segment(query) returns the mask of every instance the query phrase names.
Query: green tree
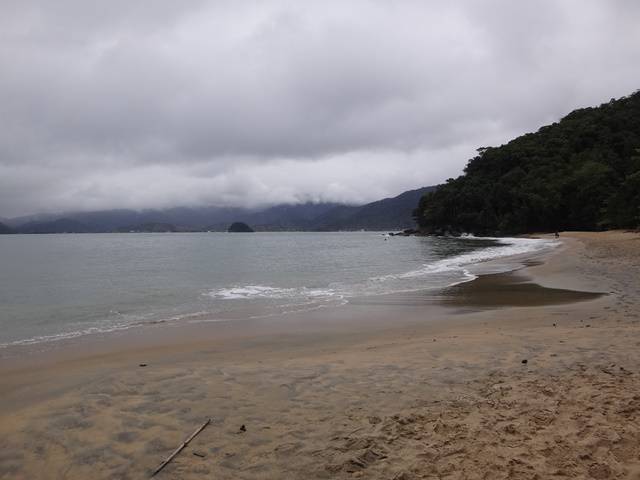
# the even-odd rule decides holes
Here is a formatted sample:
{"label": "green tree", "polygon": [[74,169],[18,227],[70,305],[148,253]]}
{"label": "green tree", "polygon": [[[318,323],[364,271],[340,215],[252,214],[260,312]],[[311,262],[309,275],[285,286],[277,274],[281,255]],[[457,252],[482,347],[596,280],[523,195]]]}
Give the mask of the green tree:
{"label": "green tree", "polygon": [[637,227],[640,223],[640,92],[595,107],[580,109],[570,113],[559,122],[541,128],[536,132],[523,135],[499,147],[482,147],[468,163],[460,177],[451,179],[421,199],[414,213],[419,226],[427,232],[462,231],[484,234],[508,234],[561,229],[581,229],[624,228]]}

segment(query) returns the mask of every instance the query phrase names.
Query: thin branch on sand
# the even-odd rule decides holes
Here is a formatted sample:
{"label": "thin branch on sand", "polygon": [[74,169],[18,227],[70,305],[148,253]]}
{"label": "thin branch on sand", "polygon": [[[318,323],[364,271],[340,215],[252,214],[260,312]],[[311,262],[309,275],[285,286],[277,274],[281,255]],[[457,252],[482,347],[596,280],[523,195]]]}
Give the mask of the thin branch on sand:
{"label": "thin branch on sand", "polygon": [[195,431],[170,455],[164,460],[152,474],[151,477],[153,477],[158,473],[176,456],[206,427],[211,423],[211,419],[207,419],[207,421],[205,422]]}

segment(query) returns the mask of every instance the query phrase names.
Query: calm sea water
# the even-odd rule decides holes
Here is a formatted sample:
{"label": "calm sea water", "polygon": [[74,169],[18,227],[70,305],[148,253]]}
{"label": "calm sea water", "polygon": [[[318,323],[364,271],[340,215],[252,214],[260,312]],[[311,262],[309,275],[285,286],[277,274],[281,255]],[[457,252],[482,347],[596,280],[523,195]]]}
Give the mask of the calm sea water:
{"label": "calm sea water", "polygon": [[505,240],[462,238],[387,237],[379,233],[360,232],[356,233],[265,233],[243,234],[208,233],[176,234],[0,235],[0,348],[10,345],[29,344],[135,327],[150,323],[170,321],[221,321],[278,314],[282,312],[308,310],[347,302],[349,297],[438,288],[472,278],[469,267],[486,260],[546,248],[548,243],[538,240],[512,239]]}

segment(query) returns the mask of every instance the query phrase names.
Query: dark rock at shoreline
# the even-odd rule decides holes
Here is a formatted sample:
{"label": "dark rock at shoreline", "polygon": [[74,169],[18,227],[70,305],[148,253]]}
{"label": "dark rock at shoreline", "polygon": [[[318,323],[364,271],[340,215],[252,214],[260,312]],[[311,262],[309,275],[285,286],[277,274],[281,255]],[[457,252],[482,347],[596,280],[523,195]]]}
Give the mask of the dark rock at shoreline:
{"label": "dark rock at shoreline", "polygon": [[245,223],[241,222],[235,222],[230,225],[230,226],[227,231],[231,233],[250,233],[255,231],[250,227],[250,226]]}

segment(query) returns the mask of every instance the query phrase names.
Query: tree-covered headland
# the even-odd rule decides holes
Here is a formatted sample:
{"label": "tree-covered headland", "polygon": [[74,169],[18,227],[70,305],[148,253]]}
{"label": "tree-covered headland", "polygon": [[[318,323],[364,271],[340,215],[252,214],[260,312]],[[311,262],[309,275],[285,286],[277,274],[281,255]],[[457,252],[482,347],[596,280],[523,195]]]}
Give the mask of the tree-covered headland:
{"label": "tree-covered headland", "polygon": [[570,230],[598,230],[616,228],[634,228],[640,226],[640,90],[633,94],[595,107],[575,110],[558,122],[517,138],[502,146],[479,148],[477,156],[469,161],[462,175],[455,179],[450,179],[436,190],[423,196],[415,212],[415,219],[425,233],[468,233],[501,235],[543,231]]}

